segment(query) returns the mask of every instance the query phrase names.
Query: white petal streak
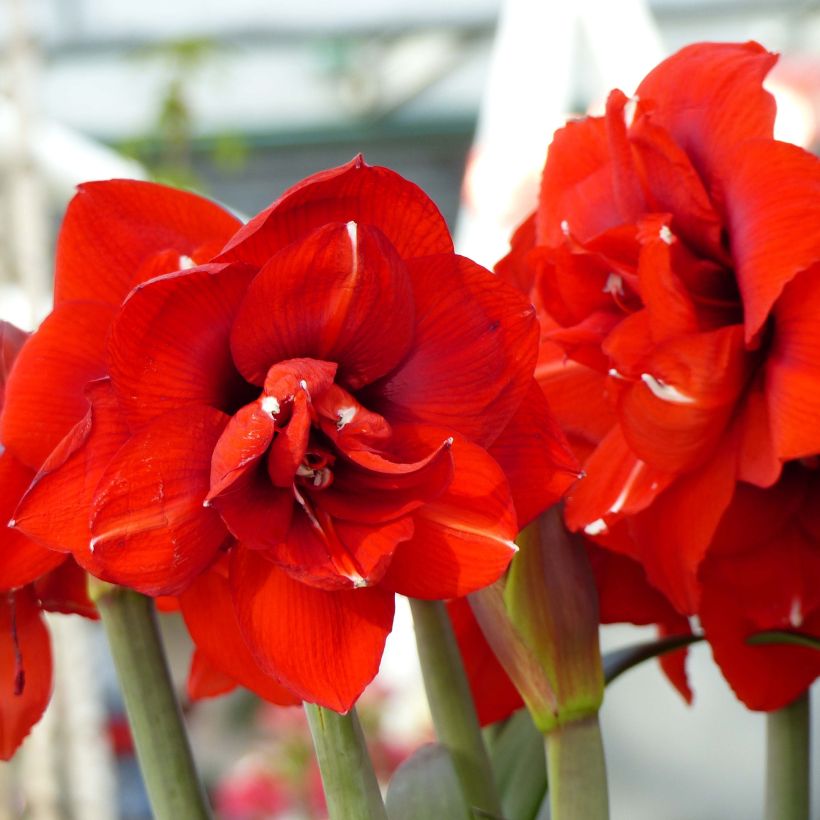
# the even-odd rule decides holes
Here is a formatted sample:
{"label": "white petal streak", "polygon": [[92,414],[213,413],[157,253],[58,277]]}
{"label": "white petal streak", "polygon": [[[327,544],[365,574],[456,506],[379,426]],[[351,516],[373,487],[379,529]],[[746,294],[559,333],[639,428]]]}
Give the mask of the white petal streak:
{"label": "white petal streak", "polygon": [[648,373],[644,373],[640,376],[642,380],[656,397],[667,402],[677,404],[695,404],[696,400],[692,397],[682,392],[674,386],[668,384]]}

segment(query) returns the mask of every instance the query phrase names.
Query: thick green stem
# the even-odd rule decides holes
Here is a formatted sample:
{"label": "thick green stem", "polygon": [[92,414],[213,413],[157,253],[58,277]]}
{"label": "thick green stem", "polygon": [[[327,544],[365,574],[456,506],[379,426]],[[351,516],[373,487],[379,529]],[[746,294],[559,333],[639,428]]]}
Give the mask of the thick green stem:
{"label": "thick green stem", "polygon": [[809,695],[807,691],[790,704],[767,715],[767,747],[766,820],[808,820],[810,809],[810,716]]}
{"label": "thick green stem", "polygon": [[423,678],[434,725],[439,739],[450,751],[463,793],[468,805],[486,815],[502,817],[502,809],[491,766],[481,733],[466,675],[449,618],[442,602],[410,599]]}
{"label": "thick green stem", "polygon": [[547,734],[547,753],[548,785],[551,810],[551,820],[575,820],[580,817],[586,820],[606,820],[609,815],[606,767],[602,738],[597,715],[561,725]]}
{"label": "thick green stem", "polygon": [[321,773],[330,820],[388,820],[378,784],[365,743],[361,727],[355,709],[343,715],[313,704],[304,704]]}
{"label": "thick green stem", "polygon": [[139,762],[154,816],[158,820],[198,820],[212,817],[196,770],[161,642],[152,600],[131,590],[106,585],[95,598],[112,653]]}

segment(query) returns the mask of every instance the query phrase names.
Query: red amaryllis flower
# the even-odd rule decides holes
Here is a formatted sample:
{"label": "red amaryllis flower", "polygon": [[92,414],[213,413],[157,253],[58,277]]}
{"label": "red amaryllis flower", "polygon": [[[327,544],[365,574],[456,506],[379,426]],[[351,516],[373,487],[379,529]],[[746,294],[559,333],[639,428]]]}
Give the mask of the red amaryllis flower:
{"label": "red amaryllis flower", "polygon": [[[820,250],[820,161],[801,149],[772,139],[775,104],[761,82],[777,58],[755,44],[694,44],[653,69],[630,99],[617,90],[610,95],[605,115],[571,123],[557,133],[545,166],[538,210],[514,237],[513,251],[499,269],[524,287],[531,285],[540,304],[543,336],[538,378],[570,437],[586,450],[585,477],[570,494],[566,507],[569,526],[595,537],[625,518],[630,534],[628,555],[644,564],[649,578],[684,614],[698,613],[705,591],[698,573],[706,553],[723,539],[722,519],[744,487],[770,488],[779,481],[784,464],[820,453],[820,357],[816,356]],[[814,606],[799,586],[791,587],[804,613]],[[762,612],[769,604],[760,588],[755,603]]]}
{"label": "red amaryllis flower", "polygon": [[[56,548],[70,549],[81,564],[101,577],[153,595],[180,594],[183,614],[210,661],[223,648],[246,644],[261,669],[304,698],[347,710],[376,671],[392,621],[394,592],[425,598],[449,598],[494,581],[510,562],[517,527],[553,502],[571,479],[572,461],[532,376],[538,346],[535,311],[514,289],[454,252],[446,226],[434,205],[419,189],[386,169],[370,168],[360,159],[300,183],[242,228],[209,261],[196,253],[168,252],[149,191],[117,225],[126,256],[143,261],[128,283],[140,282],[113,317],[106,347],[89,376],[108,376],[85,387],[87,414],[51,454],[16,515],[18,527]],[[98,274],[80,266],[65,269],[64,292],[110,297]],[[216,588],[227,616],[205,619]],[[106,232],[106,210],[97,208],[93,231]],[[81,255],[86,235],[64,240]],[[164,214],[169,193],[152,185]],[[117,202],[123,189],[111,187],[104,195]],[[227,569],[210,567],[227,551]]]}

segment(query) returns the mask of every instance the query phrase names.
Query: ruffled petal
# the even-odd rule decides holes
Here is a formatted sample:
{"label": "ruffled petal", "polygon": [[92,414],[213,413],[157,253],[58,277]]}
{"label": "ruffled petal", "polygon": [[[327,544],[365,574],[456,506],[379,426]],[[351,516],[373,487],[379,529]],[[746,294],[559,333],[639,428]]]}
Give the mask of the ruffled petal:
{"label": "ruffled petal", "polygon": [[485,446],[491,444],[504,428],[529,390],[537,353],[538,324],[532,306],[513,288],[466,258],[451,256],[435,256],[413,262],[408,266],[412,277],[416,308],[415,338],[408,356],[390,375],[361,393],[362,402],[392,421],[406,421],[439,426],[454,430]]}
{"label": "ruffled petal", "polygon": [[329,592],[300,583],[262,557],[260,553],[239,547],[232,555],[230,583],[240,629],[252,653],[262,668],[306,700],[340,712],[348,711],[378,670],[386,638],[393,626],[394,596],[379,587]]}
{"label": "ruffled petal", "polygon": [[460,437],[455,439],[452,450],[455,466],[454,480],[442,494],[413,514],[415,530],[412,538],[398,546],[382,583],[386,587],[406,596],[425,599],[443,599],[460,597],[494,582],[502,575],[517,549],[512,541],[519,530],[506,476],[496,462],[481,448]]}
{"label": "ruffled petal", "polygon": [[224,414],[211,408],[191,406],[165,414],[127,441],[109,464],[98,484],[91,509],[92,551],[100,563],[104,579],[131,587],[149,595],[174,595],[185,589],[197,575],[212,564],[229,535],[215,510],[202,507],[209,488],[211,454],[227,420]]}
{"label": "ruffled petal", "polygon": [[[83,183],[67,209],[58,241],[56,254],[55,305],[71,300],[88,300],[104,302],[117,307],[136,283],[156,273],[182,269],[209,260],[242,224],[218,205],[193,194],[153,183],[131,180]],[[160,271],[145,266],[152,256],[164,251],[175,251],[177,262],[167,262]]]}
{"label": "ruffled petal", "polygon": [[33,591],[29,587],[0,597],[0,759],[9,760],[42,714],[50,698],[52,667],[50,640],[46,626],[40,614]]}
{"label": "ruffled petal", "polygon": [[796,146],[771,140],[757,140],[744,145],[743,150],[734,154],[723,170],[730,245],[735,262],[736,274],[745,309],[745,334],[747,340],[754,339],[761,330],[775,302],[785,287],[799,273],[820,261],[820,234],[810,227],[820,222],[820,159]]}
{"label": "ruffled petal", "polygon": [[114,309],[108,305],[88,302],[72,302],[57,306],[20,352],[6,385],[6,402],[0,422],[0,441],[22,461],[36,471],[72,427],[85,416],[88,406],[85,390],[87,383],[105,375],[104,346],[106,333],[114,314]]}
{"label": "ruffled petal", "polygon": [[192,404],[207,405],[230,412],[252,399],[256,393],[244,382],[233,363],[230,352],[229,337],[232,322],[254,272],[242,266],[208,265],[162,277],[137,288],[127,300],[112,327],[108,348],[111,378],[129,421],[136,427],[166,411]]}
{"label": "ruffled petal", "polygon": [[10,590],[26,585],[57,566],[64,560],[65,556],[46,548],[10,526],[16,523],[12,519],[19,500],[34,479],[34,472],[18,461],[8,452],[3,452],[0,456],[0,545],[0,590]]}
{"label": "ruffled petal", "polygon": [[92,500],[99,481],[111,460],[128,438],[129,432],[109,380],[105,379],[91,383],[86,393],[90,407],[85,416],[60,443],[46,460],[17,507],[15,514],[17,528],[49,549],[72,553],[75,560],[93,575],[103,571],[99,559],[90,548],[91,537],[90,524]]}
{"label": "ruffled petal", "polygon": [[[239,369],[248,380],[261,385],[272,363],[300,356],[339,363],[338,381],[353,390],[384,375],[402,359],[412,342],[413,320],[411,284],[404,263],[380,232],[363,224],[329,224],[272,257],[251,285],[237,317],[231,337],[233,355]],[[385,324],[385,317],[390,317],[389,328]]]}
{"label": "ruffled petal", "polygon": [[452,253],[453,247],[445,221],[435,205],[420,188],[389,169],[367,165],[360,155],[346,164],[311,176],[289,189],[279,199],[248,222],[225,247],[222,256],[227,259],[238,259],[260,267],[275,253],[292,242],[301,239],[326,223],[351,221],[379,228],[404,259],[438,253]]}
{"label": "ruffled petal", "polygon": [[[213,669],[246,687],[263,698],[279,705],[299,704],[299,699],[272,677],[261,670],[242,637],[231,597],[227,575],[219,565],[202,575],[180,597],[182,615],[197,649]],[[213,691],[214,675],[203,674],[201,662],[197,678],[193,664],[188,682],[189,692],[194,688],[193,697],[203,697],[221,693],[227,689]],[[206,694],[202,691],[206,685],[210,688]]]}

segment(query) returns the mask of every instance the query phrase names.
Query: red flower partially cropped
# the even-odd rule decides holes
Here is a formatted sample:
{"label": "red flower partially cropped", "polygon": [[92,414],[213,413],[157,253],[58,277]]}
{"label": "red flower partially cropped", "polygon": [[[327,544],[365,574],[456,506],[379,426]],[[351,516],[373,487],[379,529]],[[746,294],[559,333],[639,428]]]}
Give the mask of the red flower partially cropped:
{"label": "red flower partially cropped", "polygon": [[[376,671],[392,621],[394,592],[425,598],[457,597],[493,581],[505,570],[518,527],[553,502],[572,479],[573,461],[533,379],[538,330],[533,309],[513,288],[454,252],[446,226],[432,202],[416,187],[390,171],[357,160],[301,182],[234,234],[220,250],[169,248],[156,207],[178,220],[184,214],[167,207],[174,196],[159,186],[143,186],[138,204],[126,203],[127,183],[98,184],[92,195],[109,199],[124,256],[141,261],[134,269],[115,272],[116,287],[108,288],[105,271],[87,265],[64,268],[61,292],[79,301],[86,291],[112,305],[128,285],[137,284],[121,307],[105,314],[110,327],[102,352],[95,327],[71,328],[97,345],[84,389],[85,415],[51,453],[15,516],[19,528],[54,548],[69,550],[93,574],[152,595],[177,595],[195,639],[209,658],[246,644],[262,671],[301,697],[340,710],[348,709]],[[72,236],[71,222],[62,241],[82,256],[86,236]],[[104,234],[109,216],[99,207],[94,230]]]}
{"label": "red flower partially cropped", "polygon": [[[763,498],[781,479],[783,465],[802,460],[802,469],[812,470],[820,445],[820,325],[820,160],[797,147],[772,139],[775,105],[761,83],[777,58],[757,44],[703,44],[689,46],[657,66],[630,97],[612,91],[605,115],[572,122],[556,134],[545,165],[538,210],[514,237],[512,253],[498,268],[501,274],[532,291],[541,308],[542,346],[537,377],[569,436],[584,455],[584,477],[569,494],[565,514],[570,527],[596,537],[624,519],[630,533],[628,556],[642,563],[650,580],[685,614],[698,614],[703,603],[714,614],[711,592],[717,575],[699,576],[706,555],[723,550],[724,520],[747,488],[759,488]],[[815,606],[803,586],[792,583],[791,594],[805,613]],[[759,588],[753,605],[761,612],[769,606],[765,588]],[[773,560],[772,552],[763,550],[761,560]]]}

